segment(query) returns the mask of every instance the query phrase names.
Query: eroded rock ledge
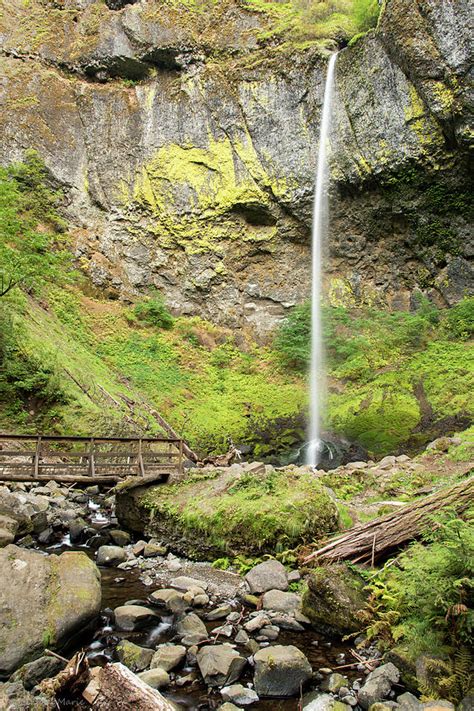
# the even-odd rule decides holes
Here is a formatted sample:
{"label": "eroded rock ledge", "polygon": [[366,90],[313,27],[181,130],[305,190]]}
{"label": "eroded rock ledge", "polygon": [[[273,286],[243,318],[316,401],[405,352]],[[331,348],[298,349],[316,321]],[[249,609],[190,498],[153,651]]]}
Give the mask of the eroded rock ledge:
{"label": "eroded rock ledge", "polygon": [[[176,313],[197,314],[228,326],[250,328],[264,338],[292,305],[308,296],[309,230],[325,60],[312,50],[283,54],[280,62],[266,61],[252,31],[263,21],[257,13],[225,9],[216,28],[200,32],[155,2],[98,4],[87,0],[51,4],[35,0],[26,7],[17,0],[5,7],[0,22],[2,42],[2,162],[19,161],[30,146],[41,152],[55,178],[67,188],[80,264],[100,290],[127,298],[155,284]],[[453,3],[428,0],[421,7],[406,0],[389,0],[378,29],[340,53],[337,69],[332,162],[333,189],[328,288],[334,300],[380,300],[405,309],[416,286],[443,304],[457,301],[472,285],[471,261],[474,250],[468,231],[469,51],[468,0]]]}

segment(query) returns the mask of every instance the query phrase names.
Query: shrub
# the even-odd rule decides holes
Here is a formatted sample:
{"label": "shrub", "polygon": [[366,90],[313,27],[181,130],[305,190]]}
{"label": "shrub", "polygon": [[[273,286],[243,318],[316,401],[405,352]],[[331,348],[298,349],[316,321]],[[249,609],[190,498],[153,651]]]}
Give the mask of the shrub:
{"label": "shrub", "polygon": [[53,406],[67,402],[67,397],[60,384],[60,377],[50,358],[50,354],[38,351],[34,353],[23,342],[22,334],[11,318],[6,306],[2,305],[0,309],[0,403],[4,404],[3,411],[11,416],[13,420],[24,417],[25,411],[31,409],[35,417],[50,410]]}
{"label": "shrub", "polygon": [[311,325],[311,307],[309,303],[305,303],[294,308],[289,315],[283,322],[276,336],[274,343],[274,347],[284,364],[289,367],[299,371],[304,371],[308,365],[310,353]]}
{"label": "shrub", "polygon": [[421,654],[444,654],[444,662],[438,666],[439,677],[434,676],[436,688],[423,690],[427,693],[439,694],[456,702],[469,691],[472,680],[461,671],[474,643],[474,528],[472,514],[466,521],[456,518],[447,518],[426,535],[424,543],[416,542],[398,558],[398,567],[392,565],[381,571],[369,586],[372,594],[369,602],[374,618],[368,628],[369,638],[377,637],[384,639],[389,645],[401,640],[413,662]]}
{"label": "shrub", "polygon": [[36,152],[28,151],[25,158],[25,163],[12,165],[8,168],[0,168],[0,296],[4,296],[17,286],[31,292],[40,292],[45,282],[63,284],[74,277],[72,269],[72,256],[67,247],[67,241],[63,234],[65,224],[57,211],[57,206],[62,194],[52,189],[46,167]]}
{"label": "shrub", "polygon": [[157,291],[147,299],[137,303],[133,308],[132,312],[135,319],[148,325],[167,330],[173,329],[174,320],[166,306],[161,295]]}
{"label": "shrub", "polygon": [[444,323],[444,327],[447,333],[453,337],[462,340],[466,340],[474,335],[474,297],[464,299],[445,313]]}

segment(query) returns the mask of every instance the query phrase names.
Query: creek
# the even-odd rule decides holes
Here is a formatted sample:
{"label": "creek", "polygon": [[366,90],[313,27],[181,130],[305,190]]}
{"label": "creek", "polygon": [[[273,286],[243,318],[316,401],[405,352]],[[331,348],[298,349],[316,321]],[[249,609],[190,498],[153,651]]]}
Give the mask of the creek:
{"label": "creek", "polygon": [[[159,644],[170,642],[180,643],[175,631],[176,616],[158,609],[160,617],[142,629],[132,632],[121,631],[115,626],[113,610],[119,606],[130,603],[148,606],[157,611],[149,601],[149,594],[160,588],[166,588],[171,573],[163,571],[158,561],[154,567],[153,559],[148,559],[145,572],[137,566],[130,569],[100,566],[102,593],[102,608],[99,620],[71,639],[62,653],[69,657],[82,648],[85,652],[91,665],[102,665],[110,661],[117,661],[116,645],[123,639],[154,649]],[[159,692],[182,708],[191,711],[204,711],[217,709],[223,702],[218,689],[209,691],[200,674],[195,660],[187,660],[171,674],[171,685]],[[330,639],[305,628],[302,632],[293,632],[282,629],[276,641],[269,644],[294,645],[306,655],[314,671],[323,668],[332,668],[353,661],[349,654],[350,644]],[[112,510],[104,505],[104,495],[98,495],[88,500],[88,522],[97,532],[90,541],[80,545],[72,545],[68,534],[51,544],[39,548],[46,553],[60,553],[73,550],[83,551],[95,561],[96,537],[100,538],[106,530],[116,524]],[[234,610],[241,611],[243,606],[235,593],[235,575],[215,569],[209,564],[194,562],[180,557],[180,570],[171,576],[186,574],[214,583],[219,590],[216,601],[206,608],[206,612],[223,603],[228,603]],[[298,711],[299,699],[288,698],[261,700],[247,708],[268,711]],[[245,686],[252,681],[252,668],[248,664],[239,682]],[[213,631],[222,624],[224,620],[209,622],[204,619],[210,638],[213,639]],[[71,708],[72,698],[63,699],[62,709]],[[362,673],[349,671],[349,678],[363,677]],[[231,640],[219,637],[218,644]],[[309,690],[316,687],[316,683],[310,683]],[[195,610],[203,616],[201,610]],[[243,652],[249,658],[251,654]]]}

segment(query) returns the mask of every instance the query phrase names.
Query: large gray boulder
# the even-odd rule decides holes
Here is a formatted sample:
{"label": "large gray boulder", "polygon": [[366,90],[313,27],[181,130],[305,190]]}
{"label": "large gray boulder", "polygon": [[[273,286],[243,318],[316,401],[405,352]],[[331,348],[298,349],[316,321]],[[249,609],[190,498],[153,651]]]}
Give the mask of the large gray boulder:
{"label": "large gray boulder", "polygon": [[165,644],[158,647],[152,658],[150,666],[152,668],[156,668],[158,667],[168,671],[172,670],[182,662],[186,656],[186,647],[181,645]]}
{"label": "large gray boulder", "polygon": [[220,645],[207,645],[201,648],[196,656],[198,665],[205,682],[210,686],[223,686],[227,684],[231,684],[238,680],[246,664],[246,659],[242,657],[233,647],[227,644]]}
{"label": "large gray boulder", "polygon": [[295,614],[301,607],[301,597],[295,593],[288,592],[284,592],[280,590],[270,590],[263,595],[263,609],[276,611],[285,613],[286,614]]}
{"label": "large gray boulder", "polygon": [[200,618],[195,613],[189,613],[179,620],[176,627],[178,635],[180,635],[182,639],[182,643],[187,646],[197,644],[205,640],[208,636],[206,627]]}
{"label": "large gray boulder", "polygon": [[254,655],[255,665],[255,672],[254,683],[256,692],[260,696],[274,697],[283,696],[293,696],[299,693],[301,686],[312,676],[312,668],[304,653],[292,645],[287,646],[277,645],[260,650]]}
{"label": "large gray boulder", "polygon": [[359,614],[366,604],[367,596],[364,590],[365,584],[361,577],[349,569],[343,564],[335,564],[319,567],[313,570],[308,580],[307,587],[303,595],[302,604],[302,610],[304,614],[318,631],[334,634],[343,634],[355,632],[361,629],[362,625]]}
{"label": "large gray boulder", "polygon": [[368,709],[373,704],[386,698],[390,692],[393,684],[398,683],[400,676],[399,670],[390,662],[379,667],[369,674],[359,693],[359,703],[364,709]]}
{"label": "large gray boulder", "polygon": [[38,552],[9,545],[0,551],[0,579],[2,583],[0,590],[0,674],[8,674],[23,664],[40,656],[45,647],[58,648],[70,638],[71,634],[93,619],[100,611],[101,597],[100,574],[95,564],[82,552],[67,552],[60,555],[45,556]]}
{"label": "large gray boulder", "polygon": [[284,566],[278,560],[269,560],[259,564],[250,570],[244,577],[247,582],[252,593],[264,593],[271,590],[277,590],[286,591],[288,588],[288,581],[287,572]]}
{"label": "large gray boulder", "polygon": [[117,607],[114,611],[115,617],[115,623],[118,629],[125,631],[133,631],[141,629],[157,618],[156,613],[146,607],[139,605],[125,605]]}
{"label": "large gray boulder", "polygon": [[114,545],[104,545],[99,547],[96,560],[97,564],[103,566],[117,566],[126,560],[126,553],[122,547]]}

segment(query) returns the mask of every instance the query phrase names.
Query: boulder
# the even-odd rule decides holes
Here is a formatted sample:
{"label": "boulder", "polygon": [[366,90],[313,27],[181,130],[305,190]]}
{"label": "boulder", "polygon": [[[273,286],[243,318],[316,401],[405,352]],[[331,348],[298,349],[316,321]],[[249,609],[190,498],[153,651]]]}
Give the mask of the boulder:
{"label": "boulder", "polygon": [[303,696],[302,703],[302,711],[350,711],[351,706],[336,699],[329,694],[316,691]]}
{"label": "boulder", "polygon": [[155,543],[150,542],[145,545],[143,552],[143,556],[146,558],[150,558],[160,556],[165,556],[168,551],[166,547]]}
{"label": "boulder", "polygon": [[234,685],[227,686],[221,689],[221,696],[225,702],[234,702],[240,706],[246,706],[258,702],[259,698],[256,692],[252,689],[245,687],[241,684],[232,684]]}
{"label": "boulder", "polygon": [[201,619],[195,613],[189,613],[179,620],[176,627],[177,632],[182,638],[182,643],[187,646],[193,645],[203,641],[208,637],[207,629]]}
{"label": "boulder", "polygon": [[118,644],[116,648],[116,652],[119,660],[133,672],[140,672],[144,670],[149,666],[154,654],[153,650],[148,648],[142,647],[125,639]]}
{"label": "boulder", "polygon": [[474,707],[474,694],[470,694],[470,695],[463,698],[458,706],[458,711],[471,711]]}
{"label": "boulder", "polygon": [[399,671],[395,665],[389,662],[379,667],[369,674],[364,684],[359,692],[359,703],[364,709],[368,709],[373,704],[386,698],[390,692],[392,685],[398,682],[400,677]]}
{"label": "boulder", "polygon": [[420,701],[414,695],[409,692],[405,692],[405,693],[398,696],[397,701],[401,711],[420,711],[421,705]]}
{"label": "boulder", "polygon": [[44,679],[53,677],[64,668],[65,663],[56,657],[48,656],[43,656],[22,666],[10,677],[10,682],[20,681],[26,690],[31,690]]}
{"label": "boulder", "polygon": [[262,649],[254,655],[255,667],[254,685],[258,695],[274,697],[283,696],[293,696],[299,693],[301,688],[312,675],[312,668],[307,658],[299,649],[292,645],[286,646],[278,645]]}
{"label": "boulder", "polygon": [[223,686],[227,684],[231,684],[238,680],[246,664],[246,659],[241,656],[238,651],[228,644],[221,645],[206,645],[199,650],[196,656],[197,662],[201,673],[206,684],[210,686]]}
{"label": "boulder", "polygon": [[192,588],[200,588],[204,593],[208,587],[208,582],[200,580],[185,576],[180,576],[173,579],[170,584],[172,588],[185,592],[189,591]]}
{"label": "boulder", "polygon": [[158,647],[152,658],[150,666],[152,668],[160,667],[166,671],[170,671],[179,665],[186,656],[186,648],[181,645],[166,644]]}
{"label": "boulder", "polygon": [[170,682],[170,678],[168,673],[164,669],[157,667],[140,673],[138,674],[139,678],[151,687],[155,689],[159,689],[168,686]]}
{"label": "boulder", "polygon": [[7,711],[52,711],[52,706],[51,701],[47,699],[44,695],[34,695],[27,691],[19,681],[14,682],[8,682],[0,685],[0,709]]}
{"label": "boulder", "polygon": [[249,621],[244,624],[244,629],[248,632],[252,633],[257,631],[266,626],[270,624],[270,618],[264,613],[262,612],[250,618]]}
{"label": "boulder", "polygon": [[167,609],[176,614],[183,613],[189,606],[184,599],[184,593],[178,591],[173,589],[161,589],[156,591],[155,591],[150,595],[149,600],[152,604],[160,606],[165,606]]}
{"label": "boulder", "polygon": [[118,629],[125,631],[134,631],[144,627],[158,617],[153,611],[146,607],[138,605],[124,605],[118,607],[114,610],[115,618],[115,623]]}
{"label": "boulder", "polygon": [[0,548],[2,548],[12,543],[15,539],[15,535],[9,530],[4,528],[0,528]]}
{"label": "boulder", "polygon": [[220,620],[224,618],[228,615],[232,613],[232,609],[230,605],[225,604],[211,610],[206,616],[206,619],[210,621]]}
{"label": "boulder", "polygon": [[272,559],[259,564],[253,568],[244,576],[249,586],[251,593],[264,593],[270,590],[279,590],[286,591],[288,588],[288,581],[286,569],[279,561]]}
{"label": "boulder", "polygon": [[262,603],[263,609],[269,610],[273,610],[287,614],[295,614],[301,605],[301,597],[295,593],[288,592],[284,592],[280,590],[270,590],[263,595],[263,601]]}
{"label": "boulder", "polygon": [[122,563],[126,560],[126,552],[119,546],[102,545],[98,548],[96,561],[98,565],[107,566],[116,566]]}
{"label": "boulder", "polygon": [[342,635],[359,631],[362,626],[359,617],[359,612],[365,607],[367,597],[363,590],[365,583],[358,575],[350,570],[342,563],[315,568],[308,580],[308,586],[303,595],[302,602],[302,611],[317,630],[326,633]]}
{"label": "boulder", "polygon": [[131,538],[129,533],[125,531],[118,529],[113,529],[108,532],[113,543],[117,546],[123,547],[130,544]]}
{"label": "boulder", "polygon": [[38,552],[10,545],[0,551],[0,578],[2,582],[0,589],[0,674],[8,674],[23,664],[39,657],[45,647],[58,648],[68,640],[72,634],[97,616],[100,610],[101,600],[100,574],[95,564],[83,552],[67,552],[58,556],[54,555],[46,556]]}

